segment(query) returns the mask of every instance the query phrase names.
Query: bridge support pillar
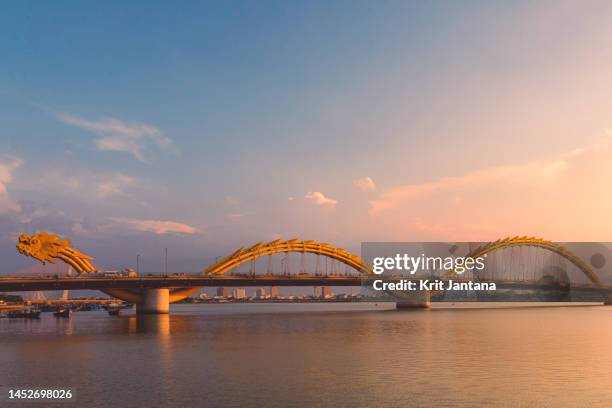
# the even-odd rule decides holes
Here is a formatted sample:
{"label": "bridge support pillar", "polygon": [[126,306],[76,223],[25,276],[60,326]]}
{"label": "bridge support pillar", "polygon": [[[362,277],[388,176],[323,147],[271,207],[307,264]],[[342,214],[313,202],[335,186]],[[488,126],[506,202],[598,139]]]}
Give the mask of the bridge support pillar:
{"label": "bridge support pillar", "polygon": [[169,306],[170,290],[167,288],[160,288],[158,289],[144,289],[143,294],[143,302],[136,305],[138,314],[169,314]]}
{"label": "bridge support pillar", "polygon": [[431,304],[430,295],[430,291],[416,291],[412,293],[411,292],[411,296],[401,301],[396,303],[396,309],[400,310],[405,309],[425,309],[430,308]]}

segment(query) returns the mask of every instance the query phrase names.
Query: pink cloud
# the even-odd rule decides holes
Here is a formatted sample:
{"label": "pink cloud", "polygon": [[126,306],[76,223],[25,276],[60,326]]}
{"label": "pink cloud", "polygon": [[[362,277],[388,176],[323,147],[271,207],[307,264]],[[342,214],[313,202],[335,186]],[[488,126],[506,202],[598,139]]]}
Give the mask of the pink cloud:
{"label": "pink cloud", "polygon": [[523,163],[505,165],[473,170],[457,176],[451,176],[413,184],[401,185],[384,191],[374,200],[370,201],[370,230],[385,239],[418,240],[430,239],[437,240],[495,239],[507,235],[536,235],[559,240],[609,240],[612,229],[612,218],[608,214],[612,201],[612,194],[607,187],[612,170],[612,161],[608,160],[612,152],[612,145],[608,138],[593,146],[577,149],[564,154]]}
{"label": "pink cloud", "polygon": [[111,218],[112,221],[134,231],[149,232],[157,234],[177,233],[182,234],[194,234],[198,231],[193,227],[187,224],[171,221],[152,220],[125,218]]}

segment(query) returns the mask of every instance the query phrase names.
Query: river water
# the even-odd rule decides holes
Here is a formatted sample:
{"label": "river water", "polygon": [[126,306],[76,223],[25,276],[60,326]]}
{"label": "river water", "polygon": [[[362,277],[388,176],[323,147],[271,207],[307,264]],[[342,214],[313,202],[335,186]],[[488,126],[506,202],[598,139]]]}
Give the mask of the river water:
{"label": "river water", "polygon": [[38,321],[0,318],[0,388],[5,395],[9,388],[73,388],[77,400],[51,404],[7,402],[6,395],[0,396],[0,406],[155,407],[507,407],[612,407],[612,307],[596,306],[505,308],[460,308],[447,304],[425,311],[388,311],[389,304],[221,304],[217,305],[174,305],[170,316],[112,317],[103,312],[76,312],[69,321],[46,314]]}

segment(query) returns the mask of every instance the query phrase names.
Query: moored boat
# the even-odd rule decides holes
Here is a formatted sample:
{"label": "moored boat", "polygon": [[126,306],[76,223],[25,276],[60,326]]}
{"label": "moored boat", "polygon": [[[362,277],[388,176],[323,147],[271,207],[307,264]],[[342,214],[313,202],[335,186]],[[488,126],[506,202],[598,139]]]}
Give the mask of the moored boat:
{"label": "moored boat", "polygon": [[121,309],[119,308],[109,308],[108,310],[108,314],[112,316],[120,316],[121,314]]}
{"label": "moored boat", "polygon": [[40,318],[40,311],[35,309],[22,309],[24,310],[10,311],[6,314],[8,318],[27,318],[36,319]]}
{"label": "moored boat", "polygon": [[53,314],[54,316],[59,318],[62,317],[70,317],[72,313],[72,311],[70,308],[58,307],[54,313]]}

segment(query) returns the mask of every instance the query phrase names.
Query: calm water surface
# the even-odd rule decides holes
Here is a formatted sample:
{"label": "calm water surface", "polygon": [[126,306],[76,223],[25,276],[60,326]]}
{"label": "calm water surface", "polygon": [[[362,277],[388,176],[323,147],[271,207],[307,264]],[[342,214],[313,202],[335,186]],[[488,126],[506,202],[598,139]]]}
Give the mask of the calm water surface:
{"label": "calm water surface", "polygon": [[[172,316],[112,317],[102,312],[78,312],[68,321],[45,313],[39,322],[0,318],[0,387],[51,386],[75,388],[79,403],[63,403],[56,406],[107,407],[236,407],[240,406],[301,407],[612,407],[612,307],[548,307],[544,308],[464,309],[437,308],[427,311],[382,310],[387,306],[360,304],[229,304],[221,305],[173,305]],[[27,406],[22,402],[7,406]]]}

